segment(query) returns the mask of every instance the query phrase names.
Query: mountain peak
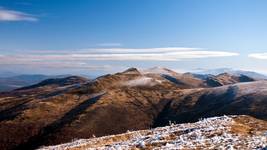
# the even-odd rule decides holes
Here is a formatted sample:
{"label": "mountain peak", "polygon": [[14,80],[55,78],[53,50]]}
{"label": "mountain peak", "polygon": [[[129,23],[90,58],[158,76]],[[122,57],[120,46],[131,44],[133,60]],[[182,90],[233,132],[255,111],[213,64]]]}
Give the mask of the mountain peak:
{"label": "mountain peak", "polygon": [[230,76],[228,77],[232,76],[233,76],[233,75],[227,72],[223,72],[225,73],[221,73],[217,75],[217,77],[224,76]]}
{"label": "mountain peak", "polygon": [[129,68],[123,72],[121,73],[128,73],[126,74],[131,73],[138,73],[139,74],[140,73],[138,69],[133,67]]}
{"label": "mountain peak", "polygon": [[142,71],[143,74],[166,74],[168,75],[179,74],[174,71],[170,70],[170,69],[158,66],[150,68],[149,68]]}

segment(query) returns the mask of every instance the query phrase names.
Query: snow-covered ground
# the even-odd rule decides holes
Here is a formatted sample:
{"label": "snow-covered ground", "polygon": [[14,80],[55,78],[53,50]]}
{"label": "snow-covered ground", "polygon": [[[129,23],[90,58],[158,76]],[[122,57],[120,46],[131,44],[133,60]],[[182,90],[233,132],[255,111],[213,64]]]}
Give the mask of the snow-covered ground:
{"label": "snow-covered ground", "polygon": [[237,116],[223,116],[219,117],[214,117],[206,119],[201,120],[195,123],[177,124],[178,125],[171,124],[170,126],[162,127],[157,128],[149,130],[144,130],[129,132],[122,134],[89,139],[83,139],[77,140],[73,142],[54,146],[44,147],[40,149],[45,150],[50,150],[73,149],[87,149],[110,150],[139,149],[156,149],[154,150],[167,149],[223,149],[221,150],[228,149],[230,150],[235,149],[240,149],[244,150],[249,149],[262,149],[267,148],[267,135],[266,131],[261,132],[257,134],[242,134],[237,132],[233,132],[232,127],[237,124],[233,118]]}

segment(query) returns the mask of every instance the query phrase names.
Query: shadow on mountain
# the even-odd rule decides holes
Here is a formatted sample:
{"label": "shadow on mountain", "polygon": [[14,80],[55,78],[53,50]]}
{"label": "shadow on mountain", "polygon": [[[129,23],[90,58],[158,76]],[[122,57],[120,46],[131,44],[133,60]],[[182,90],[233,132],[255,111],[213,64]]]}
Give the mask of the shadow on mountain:
{"label": "shadow on mountain", "polygon": [[43,128],[38,135],[31,137],[27,142],[20,145],[15,148],[16,149],[18,150],[27,149],[27,150],[39,148],[38,147],[45,144],[47,139],[50,135],[54,134],[64,126],[67,124],[71,123],[75,118],[77,116],[82,113],[86,109],[97,102],[102,96],[104,94],[100,94],[100,95],[94,97],[87,100],[83,102],[79,105],[71,110],[63,116],[63,117],[49,125]]}
{"label": "shadow on mountain", "polygon": [[13,119],[20,114],[20,112],[24,110],[28,106],[24,105],[30,101],[32,100],[23,100],[22,102],[12,107],[2,111],[0,111],[0,122],[4,120],[11,120]]}
{"label": "shadow on mountain", "polygon": [[[173,101],[171,101],[167,104],[165,105],[164,109],[160,112],[153,125],[153,127],[156,127],[169,125],[170,122],[181,123],[191,122],[195,122],[199,120],[200,118],[213,117],[211,116],[221,115],[218,111],[220,108],[225,107],[233,102],[234,99],[238,90],[238,87],[234,86],[230,86],[225,93],[218,95],[212,93],[210,94],[205,94],[199,97],[197,101],[193,107],[191,108],[187,108],[187,106],[179,106],[184,108],[184,112],[179,112],[180,110],[172,106],[171,107]],[[187,104],[185,103],[192,100],[192,98],[190,97],[186,97],[182,103],[181,101],[181,105]]]}

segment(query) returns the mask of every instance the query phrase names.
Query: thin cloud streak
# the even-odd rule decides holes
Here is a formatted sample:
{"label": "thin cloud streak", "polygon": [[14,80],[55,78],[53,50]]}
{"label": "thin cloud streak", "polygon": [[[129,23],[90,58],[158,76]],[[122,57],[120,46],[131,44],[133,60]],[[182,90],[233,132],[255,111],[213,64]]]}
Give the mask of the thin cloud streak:
{"label": "thin cloud streak", "polygon": [[123,45],[120,43],[115,43],[111,42],[113,43],[101,43],[97,44],[97,46],[106,47],[119,47]]}
{"label": "thin cloud streak", "polygon": [[256,59],[263,59],[263,60],[267,59],[267,53],[251,53],[253,54],[249,54],[248,57]]}
{"label": "thin cloud streak", "polygon": [[[84,49],[69,51],[71,50],[46,50],[26,51],[22,51],[15,53],[2,53],[2,55],[0,51],[0,65],[11,65],[28,67],[33,68],[46,68],[57,69],[88,70],[109,71],[107,72],[113,71],[119,68],[125,69],[125,66],[110,66],[108,61],[124,61],[123,64],[127,66],[127,62],[132,61],[144,62],[145,61],[158,61],[162,62],[173,61],[179,61],[197,59],[205,58],[226,57],[235,56],[239,55],[238,53],[222,51],[209,51],[198,48],[164,47],[166,48],[142,48],[138,49],[128,48],[108,48],[102,49],[98,48],[90,49]],[[102,64],[94,65],[92,61],[98,61]]]}
{"label": "thin cloud streak", "polygon": [[[57,69],[61,70],[62,69],[68,69],[83,70],[100,71],[112,71],[114,66],[108,65],[93,65],[88,63],[73,61],[67,62],[55,61],[51,62],[47,62],[41,61],[43,62],[37,61],[39,62],[25,61],[19,61],[17,62],[12,62],[0,63],[0,65],[12,65],[28,67],[33,68],[42,68]],[[116,68],[122,67],[120,66],[116,66]]]}
{"label": "thin cloud streak", "polygon": [[179,47],[164,47],[160,48],[106,48],[90,49],[82,49],[83,51],[87,51],[101,53],[133,53],[165,53],[169,52],[186,51],[201,50],[203,50],[199,48],[195,48]]}
{"label": "thin cloud streak", "polygon": [[28,53],[22,54],[17,54],[3,55],[0,61],[0,64],[13,63],[22,64],[20,63],[30,62],[34,63],[39,62],[47,62],[53,63],[53,61],[61,61],[62,63],[71,61],[75,62],[87,62],[91,60],[98,61],[179,61],[191,59],[209,58],[220,57],[227,57],[240,55],[238,53],[222,51],[210,51],[193,48],[179,48],[172,47],[174,48],[159,48],[137,49],[115,48],[111,49],[90,49],[78,51],[66,51],[66,53],[56,53],[59,51],[49,51],[42,54],[32,54]]}
{"label": "thin cloud streak", "polygon": [[102,60],[119,61],[125,61],[129,60],[134,61],[179,61],[187,59],[207,58],[218,57],[236,56],[239,54],[235,53],[226,52],[218,51],[214,52],[210,51],[186,51],[182,52],[172,52],[152,53],[137,53],[127,54],[123,53],[117,54],[76,54],[70,55],[74,58],[81,59],[98,60]]}
{"label": "thin cloud streak", "polygon": [[22,54],[21,52],[23,52],[23,54],[63,54],[72,54],[76,53],[81,54],[89,54],[87,53],[94,54],[101,54],[105,53],[109,54],[124,53],[130,54],[128,53],[157,53],[181,51],[185,51],[204,50],[200,48],[196,48],[178,47],[172,47],[154,48],[120,48],[116,47],[118,48],[93,48],[83,49],[65,50],[27,50],[23,49],[13,50],[2,50],[5,51],[13,53],[15,52],[19,54]]}
{"label": "thin cloud streak", "polygon": [[33,15],[18,11],[12,10],[10,10],[4,9],[0,7],[0,21],[37,21],[39,20],[35,17]]}

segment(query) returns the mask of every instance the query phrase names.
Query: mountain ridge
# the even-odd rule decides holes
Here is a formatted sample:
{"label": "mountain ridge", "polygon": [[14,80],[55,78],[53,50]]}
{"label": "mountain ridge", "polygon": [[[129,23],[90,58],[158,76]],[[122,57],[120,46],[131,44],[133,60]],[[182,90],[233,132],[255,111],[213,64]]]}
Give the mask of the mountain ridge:
{"label": "mountain ridge", "polygon": [[107,135],[123,133],[129,130],[137,130],[168,125],[169,121],[180,123],[191,122],[197,121],[199,118],[216,116],[225,114],[232,115],[250,115],[260,119],[267,120],[266,101],[267,81],[262,80],[258,81],[241,82],[240,80],[231,80],[237,76],[223,74],[223,80],[232,81],[222,86],[214,87],[208,86],[204,84],[206,81],[202,79],[197,79],[191,74],[173,74],[172,78],[178,81],[176,83],[160,73],[151,73],[145,74],[135,68],[131,68],[125,71],[113,74],[104,75],[93,80],[86,80],[76,77],[73,83],[65,79],[56,80],[52,80],[52,84],[38,84],[31,88],[2,93],[0,93],[0,134],[6,136],[0,140],[0,149],[12,149],[16,148],[33,149],[43,145],[52,145],[70,141],[74,138],[89,138],[94,135],[98,137]]}
{"label": "mountain ridge", "polygon": [[205,74],[210,75],[208,74],[214,75],[218,75],[222,73],[228,73],[234,75],[239,75],[243,74],[244,75],[249,76],[256,79],[267,79],[267,75],[263,74],[253,71],[240,70],[236,70],[231,68],[219,68],[215,69],[200,69],[203,71],[196,71],[193,73],[200,74]]}

